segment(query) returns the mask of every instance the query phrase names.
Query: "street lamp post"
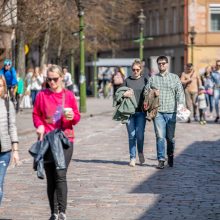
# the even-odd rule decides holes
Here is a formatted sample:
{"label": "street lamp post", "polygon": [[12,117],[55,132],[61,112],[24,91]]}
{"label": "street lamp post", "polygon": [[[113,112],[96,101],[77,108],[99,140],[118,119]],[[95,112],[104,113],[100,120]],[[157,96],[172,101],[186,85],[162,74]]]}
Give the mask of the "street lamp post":
{"label": "street lamp post", "polygon": [[139,56],[140,60],[143,60],[143,56],[144,42],[144,38],[143,34],[144,30],[144,25],[146,18],[146,17],[143,12],[143,9],[140,10],[140,15],[138,16],[140,28],[140,43],[139,52]]}
{"label": "street lamp post", "polygon": [[72,49],[71,52],[70,67],[72,77],[73,83],[74,85],[75,83],[75,72],[74,57],[74,49]]}
{"label": "street lamp post", "polygon": [[93,81],[93,91],[94,89],[93,93],[95,98],[97,97],[97,39],[95,36],[94,41],[94,48],[95,46],[94,53],[94,66]]}
{"label": "street lamp post", "polygon": [[191,63],[194,64],[194,50],[195,38],[196,32],[194,26],[192,26],[189,32],[190,37],[191,49]]}
{"label": "street lamp post", "polygon": [[84,32],[84,13],[82,4],[81,0],[75,0],[77,7],[78,11],[79,23],[79,30],[80,48],[80,107],[80,112],[86,113],[86,86],[85,67],[85,58],[84,39],[85,39]]}

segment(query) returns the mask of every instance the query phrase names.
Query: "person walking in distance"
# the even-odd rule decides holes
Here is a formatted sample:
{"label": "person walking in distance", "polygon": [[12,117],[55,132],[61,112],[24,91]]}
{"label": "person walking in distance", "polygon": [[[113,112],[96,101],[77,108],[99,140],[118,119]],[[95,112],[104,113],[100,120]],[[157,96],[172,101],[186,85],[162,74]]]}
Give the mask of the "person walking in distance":
{"label": "person walking in distance", "polygon": [[71,73],[69,73],[67,67],[63,67],[64,78],[65,88],[73,92],[73,85]]}
{"label": "person walking in distance", "polygon": [[124,69],[123,71],[122,67],[117,67],[117,69],[116,67],[112,76],[112,80],[111,81],[113,89],[113,96],[114,98],[115,93],[118,88],[124,84],[125,76]]}
{"label": "person walking in distance", "polygon": [[47,80],[49,87],[39,92],[36,98],[35,104],[33,110],[33,122],[40,140],[44,140],[43,139],[44,134],[48,134],[56,129],[61,129],[72,144],[71,147],[63,148],[64,155],[66,164],[66,169],[56,169],[55,163],[53,158],[51,154],[46,154],[44,158],[45,163],[44,165],[47,181],[47,192],[51,211],[51,215],[50,220],[66,220],[67,194],[67,179],[66,181],[67,169],[72,157],[73,151],[74,133],[73,126],[79,122],[80,118],[80,114],[77,106],[77,102],[74,95],[70,90],[64,89],[63,80],[64,75],[60,66],[53,65],[47,69]]}
{"label": "person walking in distance", "polygon": [[43,82],[44,82],[42,73],[41,72],[40,67],[35,67],[33,74],[31,78],[30,86],[31,94],[32,103],[33,107],[36,99],[37,94],[41,91]]}
{"label": "person walking in distance", "polygon": [[199,113],[199,121],[201,125],[205,125],[206,123],[206,116],[207,102],[205,94],[206,96],[206,91],[204,86],[200,86],[199,88],[199,92],[196,100],[196,104],[198,105]]}
{"label": "person walking in distance", "polygon": [[219,110],[220,93],[220,60],[217,60],[216,63],[216,70],[212,73],[212,77],[214,84],[214,99],[215,107],[216,115],[215,122],[219,122],[218,121],[220,117]]}
{"label": "person walking in distance", "polygon": [[145,114],[143,111],[143,107],[144,95],[143,97],[144,88],[147,82],[147,79],[143,77],[142,72],[142,64],[140,60],[134,60],[133,64],[132,65],[132,75],[125,79],[124,87],[125,86],[131,89],[125,92],[123,96],[126,97],[130,97],[134,95],[137,103],[137,107],[134,114],[130,117],[127,124],[126,125],[128,134],[129,142],[130,161],[129,166],[134,167],[136,163],[136,146],[137,146],[139,161],[142,165],[145,161],[143,150],[144,140],[144,136],[146,121]]}
{"label": "person walking in distance", "polygon": [[1,74],[0,79],[0,141],[0,194],[0,206],[2,201],[3,195],[3,186],[4,180],[9,163],[12,158],[12,163],[18,164],[19,160],[18,147],[18,138],[16,124],[16,115],[13,103],[8,98],[5,98],[5,94],[7,94],[7,87],[5,79]]}
{"label": "person walking in distance", "polygon": [[[186,99],[186,105],[193,115],[195,121],[198,121],[197,112],[196,98],[198,94],[199,86],[201,86],[202,85],[200,77],[194,70],[193,65],[192,63],[188,63],[186,66],[186,70],[181,75],[181,81],[183,85]],[[190,123],[191,122],[191,118],[189,116],[188,123]]]}
{"label": "person walking in distance", "polygon": [[185,107],[185,98],[183,88],[180,80],[177,74],[170,73],[168,70],[169,65],[167,56],[159,56],[157,59],[157,63],[159,71],[160,72],[150,77],[145,89],[147,93],[151,89],[158,89],[159,95],[159,106],[158,111],[156,116],[153,120],[156,137],[156,144],[158,164],[157,168],[162,170],[165,166],[165,146],[167,145],[168,166],[173,167],[174,152],[175,144],[175,139],[176,117],[177,105],[182,103]]}
{"label": "person walking in distance", "polygon": [[205,72],[203,76],[202,77],[202,83],[205,88],[205,94],[207,103],[209,107],[209,113],[211,113],[206,115],[211,119],[213,118],[214,101],[214,83],[212,79],[212,65],[211,67],[210,65],[205,68]]}
{"label": "person walking in distance", "polygon": [[[5,59],[4,61],[4,65],[2,69],[0,71],[0,75],[3,75],[6,81],[8,91],[11,99],[14,105],[16,106],[15,89],[17,85],[18,82],[17,81],[16,71],[14,67],[12,65],[12,61],[9,59]],[[8,95],[8,92],[7,94],[4,95]]]}
{"label": "person walking in distance", "polygon": [[20,100],[21,100],[24,93],[24,82],[22,78],[23,77],[21,77],[19,72],[17,72],[17,80],[18,82],[16,92],[16,97],[15,95],[16,99],[16,113],[18,113],[20,109]]}

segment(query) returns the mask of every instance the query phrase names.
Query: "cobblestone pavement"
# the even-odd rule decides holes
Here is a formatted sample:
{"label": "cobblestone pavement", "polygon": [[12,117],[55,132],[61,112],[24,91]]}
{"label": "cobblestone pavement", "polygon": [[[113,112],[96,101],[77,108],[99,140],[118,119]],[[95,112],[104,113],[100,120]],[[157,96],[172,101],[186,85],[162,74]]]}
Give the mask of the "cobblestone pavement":
{"label": "cobblestone pavement", "polygon": [[[76,139],[73,159],[68,172],[68,182],[69,190],[67,215],[69,220],[194,220],[198,219],[203,220],[220,220],[220,124],[210,122],[206,125],[200,125],[196,122],[190,123],[178,123],[176,134],[176,151],[174,167],[161,170],[155,169],[157,162],[156,157],[154,133],[152,123],[148,123],[146,128],[144,152],[146,159],[145,165],[132,168],[128,166],[128,140],[125,126],[112,120],[111,100],[99,100],[99,103],[93,103],[93,112],[83,115],[82,120],[76,128]],[[45,180],[37,179],[36,174],[32,169],[32,159],[26,151],[36,138],[35,132],[29,132],[25,123],[30,123],[30,111],[18,117],[20,132],[21,165],[14,168],[9,168],[5,184],[5,195],[0,212],[0,219],[27,220],[47,220],[49,216],[49,210],[46,192]],[[29,131],[33,127],[29,126]]]}

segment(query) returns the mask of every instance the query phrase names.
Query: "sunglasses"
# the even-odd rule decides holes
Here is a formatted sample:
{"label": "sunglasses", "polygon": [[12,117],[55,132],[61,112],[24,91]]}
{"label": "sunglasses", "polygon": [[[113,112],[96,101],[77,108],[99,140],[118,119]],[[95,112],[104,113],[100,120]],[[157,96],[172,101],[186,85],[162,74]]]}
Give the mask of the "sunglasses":
{"label": "sunglasses", "polygon": [[166,63],[167,62],[159,62],[158,64],[159,66],[162,65],[164,66]]}
{"label": "sunglasses", "polygon": [[138,72],[142,69],[132,69],[133,72]]}
{"label": "sunglasses", "polygon": [[52,78],[47,77],[46,81],[47,79],[47,82],[51,82],[52,81],[56,82],[60,79],[58,78],[60,77]]}

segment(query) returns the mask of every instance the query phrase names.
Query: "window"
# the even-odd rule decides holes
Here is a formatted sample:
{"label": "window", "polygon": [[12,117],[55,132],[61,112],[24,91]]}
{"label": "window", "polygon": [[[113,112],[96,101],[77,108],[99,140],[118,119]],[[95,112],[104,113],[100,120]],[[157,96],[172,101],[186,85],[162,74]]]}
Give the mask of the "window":
{"label": "window", "polygon": [[168,10],[169,9],[165,8],[164,13],[164,20],[163,18],[164,22],[164,34],[168,34],[169,32],[169,17]]}
{"label": "window", "polygon": [[153,22],[152,13],[150,10],[149,15],[149,36],[152,36],[153,34]]}
{"label": "window", "polygon": [[160,30],[160,26],[159,22],[160,22],[159,12],[157,9],[155,12],[155,23],[156,21],[155,26],[156,30],[155,31],[155,35],[159,35]]}
{"label": "window", "polygon": [[220,4],[211,4],[209,5],[210,17],[210,31],[216,32],[220,31]]}
{"label": "window", "polygon": [[179,31],[182,33],[184,30],[184,6],[181,6],[180,10],[179,21]]}
{"label": "window", "polygon": [[173,20],[172,25],[172,29],[173,33],[177,33],[177,11],[175,7],[173,7],[172,10],[172,22]]}

